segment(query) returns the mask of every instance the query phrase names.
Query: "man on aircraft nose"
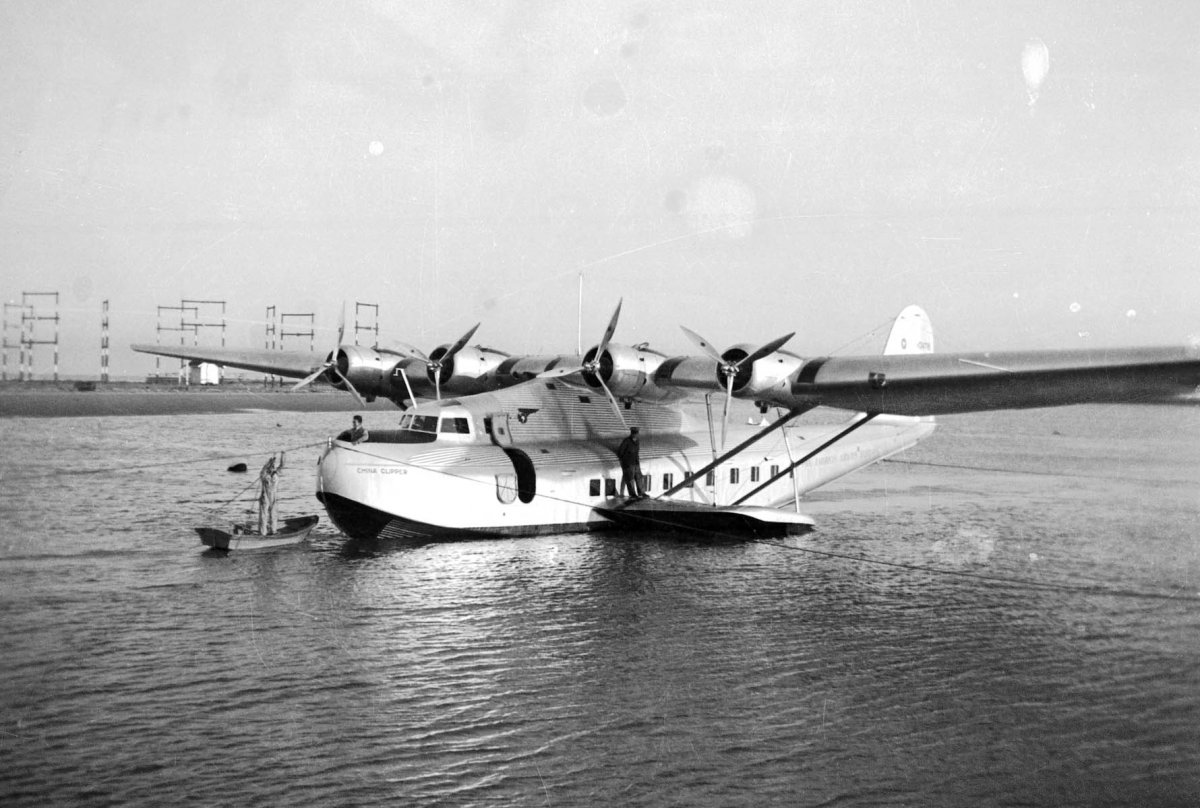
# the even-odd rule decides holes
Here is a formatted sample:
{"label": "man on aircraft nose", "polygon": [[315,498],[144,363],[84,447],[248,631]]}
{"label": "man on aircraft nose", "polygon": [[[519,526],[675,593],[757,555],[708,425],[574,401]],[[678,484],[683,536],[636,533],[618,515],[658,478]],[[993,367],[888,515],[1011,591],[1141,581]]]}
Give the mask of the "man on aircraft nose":
{"label": "man on aircraft nose", "polygon": [[368,440],[369,435],[363,424],[362,416],[355,414],[352,420],[352,427],[349,431],[349,439],[352,444],[357,444]]}

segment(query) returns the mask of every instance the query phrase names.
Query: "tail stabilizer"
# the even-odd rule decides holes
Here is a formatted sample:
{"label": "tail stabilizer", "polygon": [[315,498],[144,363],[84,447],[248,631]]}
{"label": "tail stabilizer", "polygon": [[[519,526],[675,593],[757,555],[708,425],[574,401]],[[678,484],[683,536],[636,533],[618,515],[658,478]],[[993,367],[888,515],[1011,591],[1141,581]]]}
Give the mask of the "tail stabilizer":
{"label": "tail stabilizer", "polygon": [[886,355],[919,354],[933,353],[934,345],[932,324],[927,313],[918,305],[910,305],[903,310],[895,320],[883,352]]}

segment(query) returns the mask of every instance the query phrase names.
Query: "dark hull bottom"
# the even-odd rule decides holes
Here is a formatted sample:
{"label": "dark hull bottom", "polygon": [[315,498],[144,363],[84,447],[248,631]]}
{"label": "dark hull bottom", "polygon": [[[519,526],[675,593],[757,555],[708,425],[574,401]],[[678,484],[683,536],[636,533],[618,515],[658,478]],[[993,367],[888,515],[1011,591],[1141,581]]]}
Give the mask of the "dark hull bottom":
{"label": "dark hull bottom", "polygon": [[342,532],[351,538],[362,540],[459,540],[477,538],[515,537],[592,531],[613,527],[604,523],[590,524],[583,523],[555,524],[510,527],[506,526],[489,526],[467,529],[446,527],[402,518],[335,494],[318,492],[317,498],[324,505],[331,520]]}
{"label": "dark hull bottom", "polygon": [[765,521],[734,511],[644,500],[640,502],[597,508],[597,512],[623,528],[633,530],[683,533],[714,538],[746,539],[777,538],[805,534],[812,531],[812,525],[798,523]]}

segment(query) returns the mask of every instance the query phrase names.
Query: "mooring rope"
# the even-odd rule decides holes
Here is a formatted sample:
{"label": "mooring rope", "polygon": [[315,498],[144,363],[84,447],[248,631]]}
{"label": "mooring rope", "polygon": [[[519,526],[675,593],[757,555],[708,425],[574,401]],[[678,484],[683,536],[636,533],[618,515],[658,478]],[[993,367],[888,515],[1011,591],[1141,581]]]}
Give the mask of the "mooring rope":
{"label": "mooring rope", "polygon": [[[162,468],[179,465],[189,465],[219,461],[224,462],[235,459],[238,455],[209,455],[186,459],[177,459],[152,463],[80,469],[48,469],[37,472],[11,476],[5,475],[5,479],[15,481],[42,479],[59,476],[66,476],[104,474]],[[281,452],[291,452],[325,445],[326,441],[322,440],[312,443],[304,444],[277,450],[273,454]]]}

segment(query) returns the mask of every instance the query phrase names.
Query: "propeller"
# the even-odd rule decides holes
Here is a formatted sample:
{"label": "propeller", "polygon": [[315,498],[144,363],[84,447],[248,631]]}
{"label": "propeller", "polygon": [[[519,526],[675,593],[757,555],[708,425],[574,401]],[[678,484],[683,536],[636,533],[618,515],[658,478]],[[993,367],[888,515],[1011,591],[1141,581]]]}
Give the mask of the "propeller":
{"label": "propeller", "polygon": [[730,403],[737,374],[742,367],[752,368],[754,362],[774,352],[794,336],[795,331],[775,339],[761,346],[747,356],[735,361],[725,359],[714,347],[695,332],[685,327],[681,326],[686,335],[708,356],[717,363],[719,374],[723,376],[726,382],[726,394],[722,417],[721,452],[724,453]]}
{"label": "propeller", "polygon": [[[455,355],[463,349],[482,323],[477,323],[448,348],[443,354],[433,359],[426,357],[414,348],[411,355],[426,365],[427,371],[435,385],[435,398],[440,401],[440,387],[442,370],[451,363]],[[406,387],[408,384],[407,379],[405,379]],[[411,387],[409,391],[411,396]]]}
{"label": "propeller", "polygon": [[343,339],[345,328],[345,307],[344,302],[339,319],[337,342],[333,350],[318,369],[293,386],[291,390],[298,390],[308,385],[331,370],[337,376],[361,406],[365,406],[365,402],[351,382],[339,369],[337,363],[337,356]]}
{"label": "propeller", "polygon": [[560,367],[538,374],[538,378],[556,378],[581,372],[590,375],[596,379],[608,398],[616,415],[624,427],[628,428],[622,413],[619,403],[605,382],[600,371],[602,357],[615,332],[623,301],[622,297],[618,302],[603,335],[590,360],[584,361],[578,366]]}

